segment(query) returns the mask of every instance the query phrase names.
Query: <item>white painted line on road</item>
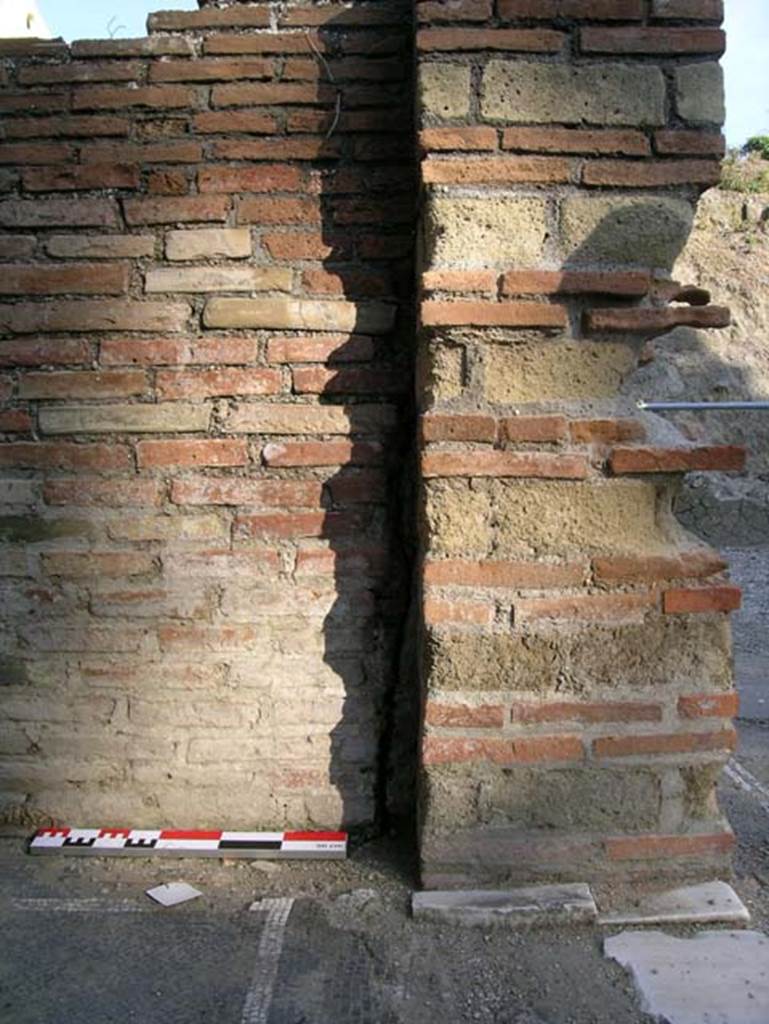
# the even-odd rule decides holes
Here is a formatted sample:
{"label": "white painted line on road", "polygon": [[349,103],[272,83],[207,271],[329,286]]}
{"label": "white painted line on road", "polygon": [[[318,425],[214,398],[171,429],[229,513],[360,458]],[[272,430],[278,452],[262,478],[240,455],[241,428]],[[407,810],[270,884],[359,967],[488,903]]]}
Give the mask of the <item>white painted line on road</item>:
{"label": "white painted line on road", "polygon": [[11,909],[19,911],[49,912],[90,913],[106,914],[111,913],[146,913],[150,908],[130,901],[112,901],[107,899],[97,898],[70,899],[64,898],[16,898],[11,900]]}
{"label": "white painted line on road", "polygon": [[250,910],[260,912],[266,912],[266,918],[257,953],[257,960],[250,987],[246,996],[241,1017],[241,1024],[266,1024],[272,1000],[273,991],[277,975],[287,921],[294,902],[294,898],[275,898],[262,900],[251,905]]}
{"label": "white painted line on road", "polygon": [[769,816],[769,789],[765,786],[742,765],[736,759],[732,759],[726,766],[724,770],[726,775],[740,788],[749,793],[759,804],[764,812]]}

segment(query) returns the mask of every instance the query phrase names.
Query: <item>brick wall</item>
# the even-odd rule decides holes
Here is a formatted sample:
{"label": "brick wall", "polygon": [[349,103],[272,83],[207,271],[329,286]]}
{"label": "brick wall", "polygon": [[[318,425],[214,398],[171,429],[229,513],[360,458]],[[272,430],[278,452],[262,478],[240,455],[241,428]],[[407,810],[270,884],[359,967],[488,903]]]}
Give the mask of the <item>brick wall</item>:
{"label": "brick wall", "polygon": [[648,339],[679,325],[706,328],[728,324],[728,311],[709,305],[708,294],[670,282],[670,269],[689,232],[696,196],[719,178],[722,135],[720,2],[681,0],[425,0],[417,3],[418,99],[424,195],[420,367],[422,500],[421,504],[424,720],[420,819],[424,881],[429,885],[714,870],[726,860],[733,839],[715,803],[714,783],[736,740],[729,718],[735,714],[726,613],[740,602],[719,556],[681,529],[671,512],[681,475],[689,469],[739,469],[744,454],[736,448],[694,447],[657,417],[642,414],[622,395],[622,383],[649,354]]}
{"label": "brick wall", "polygon": [[[622,397],[623,381],[651,354],[648,340],[677,326],[718,327],[729,319],[701,289],[670,281],[670,267],[687,237],[698,192],[717,180],[723,140],[718,0],[380,0],[376,2],[233,4],[151,15],[148,40],[0,43],[0,174],[3,484],[2,798],[6,819],[64,818],[146,825],[371,825],[386,802],[408,811],[417,730],[421,728],[420,831],[425,884],[714,870],[727,858],[732,837],[715,803],[714,783],[735,742],[727,612],[740,601],[719,556],[676,524],[672,502],[686,470],[740,468],[740,449],[696,446]],[[419,598],[406,625],[410,570],[418,564]],[[416,156],[421,158],[422,207],[415,247]],[[421,276],[420,327],[412,319],[415,263]],[[419,519],[421,556],[410,553],[411,520]],[[417,432],[410,416],[414,379],[421,418]],[[418,433],[422,474],[412,469],[412,440]],[[415,94],[420,121],[417,139],[409,115]],[[410,82],[416,40],[418,82]]]}
{"label": "brick wall", "polygon": [[0,227],[0,354],[3,409],[0,414],[2,619],[0,789],[5,820],[30,822],[48,815],[73,822],[253,826],[371,824],[381,803],[398,637],[408,586],[401,531],[401,453],[410,446],[413,149],[410,122],[413,36],[410,7],[395,3],[238,5],[151,14],[146,40],[0,42]]}

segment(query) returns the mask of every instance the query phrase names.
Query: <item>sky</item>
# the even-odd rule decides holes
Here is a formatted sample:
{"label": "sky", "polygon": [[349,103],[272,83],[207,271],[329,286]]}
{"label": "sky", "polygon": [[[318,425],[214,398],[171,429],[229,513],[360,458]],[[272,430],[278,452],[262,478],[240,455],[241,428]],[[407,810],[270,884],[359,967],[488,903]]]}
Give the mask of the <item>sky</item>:
{"label": "sky", "polygon": [[[727,98],[726,140],[730,146],[739,146],[752,134],[769,134],[769,0],[726,0],[726,27],[729,43],[724,63]],[[81,38],[103,38],[112,34],[127,38],[144,35],[147,13],[161,9],[197,9],[197,0],[38,0],[39,7],[54,36],[61,35],[68,41]]]}

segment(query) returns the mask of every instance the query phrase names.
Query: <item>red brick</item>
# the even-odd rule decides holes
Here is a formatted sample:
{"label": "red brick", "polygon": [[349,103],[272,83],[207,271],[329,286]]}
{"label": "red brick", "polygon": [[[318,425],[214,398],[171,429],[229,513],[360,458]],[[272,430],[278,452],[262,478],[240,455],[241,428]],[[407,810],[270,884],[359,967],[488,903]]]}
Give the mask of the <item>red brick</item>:
{"label": "red brick", "polygon": [[376,230],[383,224],[411,224],[414,216],[414,195],[395,194],[387,198],[377,199],[360,198],[340,199],[332,201],[330,213],[338,225],[372,225]]}
{"label": "red brick", "polygon": [[566,183],[570,180],[572,166],[570,161],[560,157],[494,157],[469,159],[447,158],[442,159],[436,158],[423,161],[421,168],[422,180],[430,184],[498,184],[521,183]]}
{"label": "red brick", "polygon": [[280,25],[285,26],[310,26],[330,24],[332,29],[340,26],[357,25],[368,26],[384,24],[393,24],[400,25],[404,14],[397,5],[381,4],[363,4],[349,7],[342,3],[331,3],[324,5],[311,3],[289,7],[280,13]]}
{"label": "red brick", "polygon": [[19,397],[27,399],[90,399],[132,397],[143,394],[147,388],[147,376],[142,370],[95,371],[75,371],[28,373],[21,378],[19,386]]}
{"label": "red brick", "polygon": [[189,347],[186,341],[167,338],[148,340],[120,339],[102,341],[100,347],[100,360],[103,365],[133,365],[148,366],[168,364],[181,364],[189,361]]}
{"label": "red brick", "polygon": [[37,241],[36,237],[23,235],[13,235],[5,233],[0,236],[0,259],[6,260],[15,259],[23,259],[31,257],[36,249]]}
{"label": "red brick", "polygon": [[29,413],[21,409],[0,409],[0,433],[26,433],[31,431],[33,423],[32,419]]}
{"label": "red brick", "polygon": [[603,758],[694,753],[713,750],[726,751],[733,751],[737,744],[737,734],[733,728],[712,732],[636,735],[614,737],[605,737],[594,740],[592,745],[594,757]]}
{"label": "red brick", "polygon": [[237,4],[223,9],[207,6],[200,10],[167,10],[149,14],[147,23],[150,32],[163,31],[179,31],[222,27],[237,28],[267,28],[270,24],[270,10],[268,5],[241,5]]}
{"label": "red brick", "polygon": [[239,199],[236,203],[238,224],[276,224],[313,225],[322,223],[320,204],[316,197],[287,198],[259,198]]}
{"label": "red brick", "polygon": [[641,421],[628,418],[618,419],[606,418],[604,419],[588,419],[572,420],[569,425],[572,440],[578,443],[606,445],[624,441],[643,440],[647,434],[644,425]]}
{"label": "red brick", "polygon": [[258,109],[253,110],[212,112],[208,111],[196,114],[192,122],[192,127],[196,134],[225,134],[229,133],[272,134],[279,130],[279,123],[275,116]]}
{"label": "red brick", "polygon": [[745,464],[745,449],[739,446],[707,446],[672,448],[654,447],[628,447],[613,448],[610,458],[610,467],[614,474],[658,473],[704,471],[741,471]]}
{"label": "red brick", "polygon": [[724,0],[654,0],[652,8],[652,16],[659,19],[688,19],[722,21],[724,12]]}
{"label": "red brick", "polygon": [[262,234],[261,243],[275,260],[325,260],[331,257],[337,259],[348,259],[352,256],[353,240],[345,236],[330,235],[325,232],[287,232],[278,234]]}
{"label": "red brick", "polygon": [[477,602],[461,602],[436,599],[429,596],[425,598],[423,608],[424,620],[427,625],[453,624],[472,625],[490,625],[494,616],[494,608],[487,603]]}
{"label": "red brick", "polygon": [[731,718],[736,717],[739,711],[739,695],[735,692],[720,694],[697,694],[681,696],[678,700],[677,709],[680,716],[689,719],[694,719],[714,717],[721,718]]}
{"label": "red brick", "polygon": [[466,739],[440,738],[430,734],[422,742],[422,761],[426,765],[473,763],[516,764],[531,764],[551,762],[581,761],[585,757],[581,740],[575,736],[537,737],[522,739]]}
{"label": "red brick", "polygon": [[135,88],[102,86],[85,86],[73,88],[72,106],[74,110],[118,109],[144,107],[152,110],[175,109],[189,109],[195,107],[196,94],[192,89],[180,86],[147,86]]}
{"label": "red brick", "polygon": [[120,294],[128,291],[129,277],[129,264],[111,264],[104,265],[74,262],[66,265],[56,264],[3,264],[0,279],[0,294],[13,295],[98,294]]}
{"label": "red brick", "polygon": [[23,170],[23,182],[25,190],[35,192],[123,188],[137,189],[139,185],[139,171],[137,167],[128,165],[91,163],[92,164],[57,167],[45,167]]}
{"label": "red brick", "polygon": [[150,83],[169,82],[201,82],[271,78],[275,75],[273,61],[266,59],[236,60],[203,59],[166,60],[153,62],[149,69],[149,79]]}
{"label": "red brick", "polygon": [[179,56],[191,57],[195,51],[190,41],[182,36],[153,37],[94,39],[77,40],[72,43],[70,48],[72,56],[94,58],[117,57],[123,58],[134,57]]}
{"label": "red brick", "polygon": [[720,55],[724,52],[726,43],[725,34],[722,30],[713,28],[671,28],[667,27],[645,28],[604,28],[592,27],[582,29],[580,35],[580,47],[583,53],[636,54],[661,54],[665,55],[688,54],[709,54]]}
{"label": "red brick", "polygon": [[438,586],[501,587],[516,589],[544,589],[555,587],[581,586],[584,582],[587,568],[584,563],[551,564],[542,562],[488,561],[447,560],[427,561],[424,565],[423,574],[425,583]]}
{"label": "red brick", "polygon": [[562,33],[544,29],[478,29],[458,28],[436,29],[420,29],[417,34],[417,50],[422,52],[449,51],[499,50],[517,52],[558,53],[562,48],[567,37]]}
{"label": "red brick", "polygon": [[502,148],[506,150],[516,150],[537,152],[579,154],[620,154],[630,156],[648,156],[651,152],[649,140],[642,132],[628,130],[591,130],[560,128],[538,128],[516,127],[504,129],[502,140]]}
{"label": "red brick", "polygon": [[393,285],[390,272],[361,269],[355,265],[351,266],[330,271],[323,269],[305,270],[302,275],[302,290],[308,294],[331,295],[340,295],[348,297],[393,297]]}
{"label": "red brick", "polygon": [[124,445],[114,444],[82,444],[50,442],[19,442],[0,446],[0,466],[7,467],[32,468],[37,469],[88,470],[94,471],[115,470],[123,471],[132,469],[132,461],[130,448]]}
{"label": "red brick", "polygon": [[368,465],[383,462],[383,445],[373,442],[319,441],[317,442],[292,442],[278,443],[272,442],[264,446],[261,453],[264,464],[272,468],[289,468],[301,466],[323,466]]}
{"label": "red brick", "polygon": [[72,61],[61,64],[44,64],[19,67],[18,82],[25,85],[96,82],[127,81],[139,81],[143,72],[143,66],[140,62],[123,60],[102,62],[86,61]]}
{"label": "red brick", "polygon": [[641,20],[645,15],[645,7],[644,0],[498,0],[499,17],[510,21],[519,18],[549,20],[557,17],[580,18],[595,20]]}
{"label": "red brick", "polygon": [[237,515],[234,524],[234,536],[241,539],[280,538],[286,539],[297,538],[327,538],[358,534],[362,527],[363,521],[358,513],[319,510],[311,512],[293,513],[263,513],[252,515]]}
{"label": "red brick", "polygon": [[723,571],[726,567],[726,562],[715,552],[708,549],[671,556],[613,556],[596,558],[593,563],[594,576],[597,582],[607,582],[630,583],[641,581],[656,581],[670,579],[707,577]]}
{"label": "red brick", "polygon": [[137,462],[140,469],[198,466],[214,467],[229,466],[246,466],[249,461],[248,445],[245,440],[235,439],[208,439],[204,440],[154,440],[140,441],[136,444]]}
{"label": "red brick", "polygon": [[10,199],[0,202],[0,227],[20,227],[45,228],[52,227],[116,227],[118,222],[116,203],[110,199],[74,199],[69,197],[65,199]]}
{"label": "red brick", "polygon": [[588,476],[589,464],[582,455],[559,455],[535,452],[500,452],[480,450],[460,452],[427,450],[422,456],[422,472],[424,477],[522,477],[572,479],[584,479]]}
{"label": "red brick", "polygon": [[206,222],[211,221],[224,222],[227,218],[230,202],[229,196],[206,196],[170,198],[128,199],[124,201],[125,220],[129,225],[138,224],[168,224],[184,222]]}
{"label": "red brick", "polygon": [[296,136],[284,139],[230,140],[215,143],[213,149],[215,158],[230,160],[308,160],[331,159],[342,155],[342,143],[340,139],[311,136]]}
{"label": "red brick", "polygon": [[422,276],[422,286],[425,291],[484,292],[491,293],[496,293],[497,289],[498,274],[494,271],[480,270],[435,270],[425,272]]}
{"label": "red brick", "polygon": [[204,49],[206,54],[266,53],[279,55],[297,53],[304,55],[311,51],[311,44],[315,46],[318,52],[325,53],[329,51],[330,44],[325,35],[316,32],[300,33],[270,33],[250,33],[244,34],[226,33],[210,35],[205,38]]}
{"label": "red brick", "polygon": [[380,470],[344,469],[333,476],[326,485],[333,502],[340,505],[355,504],[379,504],[387,500],[388,494],[385,474]]}
{"label": "red brick", "polygon": [[726,141],[724,136],[719,133],[682,130],[670,130],[655,132],[655,148],[657,153],[663,155],[712,156],[720,158],[724,156],[726,151]]}
{"label": "red brick", "polygon": [[46,143],[13,143],[9,144],[0,144],[0,164],[14,164],[20,166],[34,164],[45,164],[57,161],[67,161],[73,159],[74,150],[72,146],[64,144]]}
{"label": "red brick", "polygon": [[297,551],[296,576],[323,576],[348,577],[356,581],[370,577],[380,576],[387,571],[386,552],[380,547],[358,548],[336,551],[332,549],[308,550]]}
{"label": "red brick", "polygon": [[271,507],[306,507],[315,508],[320,505],[322,485],[319,481],[273,480],[227,477],[192,477],[172,481],[171,501],[179,505],[251,505]]}
{"label": "red brick", "polygon": [[198,364],[255,364],[258,360],[259,343],[255,337],[226,337],[222,338],[208,337],[198,337],[190,340],[190,349],[186,362]]}
{"label": "red brick", "polygon": [[328,369],[321,367],[295,368],[292,373],[293,387],[294,392],[300,394],[400,394],[408,391],[411,382],[406,374],[401,370],[385,368],[363,367]]}
{"label": "red brick", "polygon": [[566,722],[582,722],[588,724],[606,722],[658,722],[662,720],[662,709],[660,705],[640,702],[615,702],[597,703],[575,702],[517,702],[512,705],[511,714],[511,722],[517,723]]}
{"label": "red brick", "polygon": [[421,305],[421,319],[424,326],[497,326],[520,327],[565,327],[567,323],[567,315],[564,306],[532,302],[433,301],[424,301]]}
{"label": "red brick", "polygon": [[428,700],[425,711],[425,720],[427,725],[437,727],[470,728],[490,728],[501,729],[504,725],[504,711],[501,705],[482,705],[474,706],[441,704],[435,701]]}
{"label": "red brick", "polygon": [[462,441],[495,442],[497,433],[497,426],[496,421],[492,416],[456,414],[432,414],[421,417],[421,433],[423,442],[438,441]]}
{"label": "red brick", "polygon": [[82,163],[95,162],[137,163],[143,165],[155,163],[196,163],[201,160],[203,151],[200,142],[152,142],[132,144],[127,143],[116,144],[101,142],[86,144],[81,147],[81,159]]}
{"label": "red brick", "polygon": [[198,186],[201,193],[298,191],[302,186],[300,172],[296,167],[276,164],[263,164],[256,167],[209,167],[198,171]]}
{"label": "red brick", "polygon": [[167,170],[151,172],[148,177],[147,186],[148,193],[154,195],[186,195],[189,191],[189,181],[185,172],[181,171],[171,171]]}
{"label": "red brick", "polygon": [[119,507],[126,506],[158,506],[162,499],[161,485],[156,481],[150,480],[122,479],[118,480],[81,477],[72,479],[47,480],[44,486],[44,501],[50,505],[59,505],[88,507],[109,506]]}
{"label": "red brick", "polygon": [[115,116],[82,115],[78,116],[64,116],[53,118],[39,118],[9,119],[3,121],[6,138],[39,138],[55,136],[68,137],[115,136],[128,136],[131,125],[130,120]]}
{"label": "red brick", "polygon": [[236,395],[269,395],[279,393],[282,386],[281,373],[276,370],[256,368],[247,369],[216,369],[196,371],[174,371],[162,370],[157,373],[156,382],[158,396],[163,400],[189,399]]}
{"label": "red brick", "polygon": [[0,341],[0,366],[31,366],[54,365],[71,365],[89,363],[93,355],[93,347],[88,341],[77,339],[50,339],[40,336],[34,338],[5,341]]}
{"label": "red brick", "polygon": [[493,150],[497,149],[497,132],[495,128],[480,126],[457,126],[422,129],[419,136],[419,142],[423,152],[459,150],[474,151]]}
{"label": "red brick", "polygon": [[490,19],[492,15],[492,0],[418,0],[416,7],[417,21],[430,23],[439,22],[472,21],[485,21]]}
{"label": "red brick", "polygon": [[59,300],[48,302],[5,304],[0,308],[0,329],[19,334],[35,334],[42,331],[59,332],[90,331],[161,331],[176,332],[185,329],[191,312],[189,304],[174,302],[146,302],[129,300],[83,299],[79,300]]}
{"label": "red brick", "polygon": [[0,112],[33,113],[41,112],[66,111],[70,109],[70,95],[68,91],[42,93],[27,91],[20,93],[0,93]]}
{"label": "red brick", "polygon": [[374,357],[374,342],[369,336],[355,335],[319,335],[309,337],[296,336],[271,338],[267,345],[267,361],[271,363],[290,363],[323,362],[339,363],[367,361]]}
{"label": "red brick", "polygon": [[704,857],[720,854],[728,854],[733,850],[735,843],[734,836],[730,831],[706,835],[646,835],[608,838],[605,842],[606,852],[609,860],[651,860],[672,857]]}
{"label": "red brick", "polygon": [[649,292],[651,285],[651,276],[647,272],[639,271],[613,272],[542,271],[509,271],[502,278],[502,294],[507,295],[538,294],[579,294],[583,293],[612,294],[627,296],[643,296]]}
{"label": "red brick", "polygon": [[667,590],[663,595],[663,609],[666,614],[707,614],[737,611],[741,605],[741,591],[739,587],[733,586],[715,586],[717,587],[685,588]]}
{"label": "red brick", "polygon": [[637,621],[642,618],[647,611],[656,607],[658,598],[655,593],[641,592],[643,593],[620,593],[565,596],[550,598],[535,598],[516,601],[514,608],[514,619],[516,623],[543,620],[576,620],[594,622],[616,622]]}
{"label": "red brick", "polygon": [[216,107],[251,106],[281,106],[291,104],[319,104],[333,102],[335,98],[334,92],[328,87],[320,87],[313,83],[282,83],[255,83],[215,85],[212,90],[212,105]]}
{"label": "red brick", "polygon": [[568,439],[568,422],[565,416],[551,415],[553,416],[529,416],[507,417],[500,420],[499,431],[500,440],[515,443],[521,442],[538,443],[555,443],[564,441]]}
{"label": "red brick", "polygon": [[618,160],[605,160],[601,161],[588,161],[583,170],[583,181],[586,185],[652,188],[656,188],[674,185],[697,185],[712,186],[719,183],[721,175],[720,161],[711,160],[626,161]]}

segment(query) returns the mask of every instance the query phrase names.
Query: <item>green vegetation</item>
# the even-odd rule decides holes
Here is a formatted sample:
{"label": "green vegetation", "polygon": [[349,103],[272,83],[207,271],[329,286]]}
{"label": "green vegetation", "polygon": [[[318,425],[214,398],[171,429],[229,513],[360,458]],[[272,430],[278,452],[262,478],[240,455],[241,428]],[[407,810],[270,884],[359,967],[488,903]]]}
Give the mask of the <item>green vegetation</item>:
{"label": "green vegetation", "polygon": [[741,149],[731,149],[723,162],[720,188],[729,191],[750,194],[769,192],[769,136],[753,136]]}

